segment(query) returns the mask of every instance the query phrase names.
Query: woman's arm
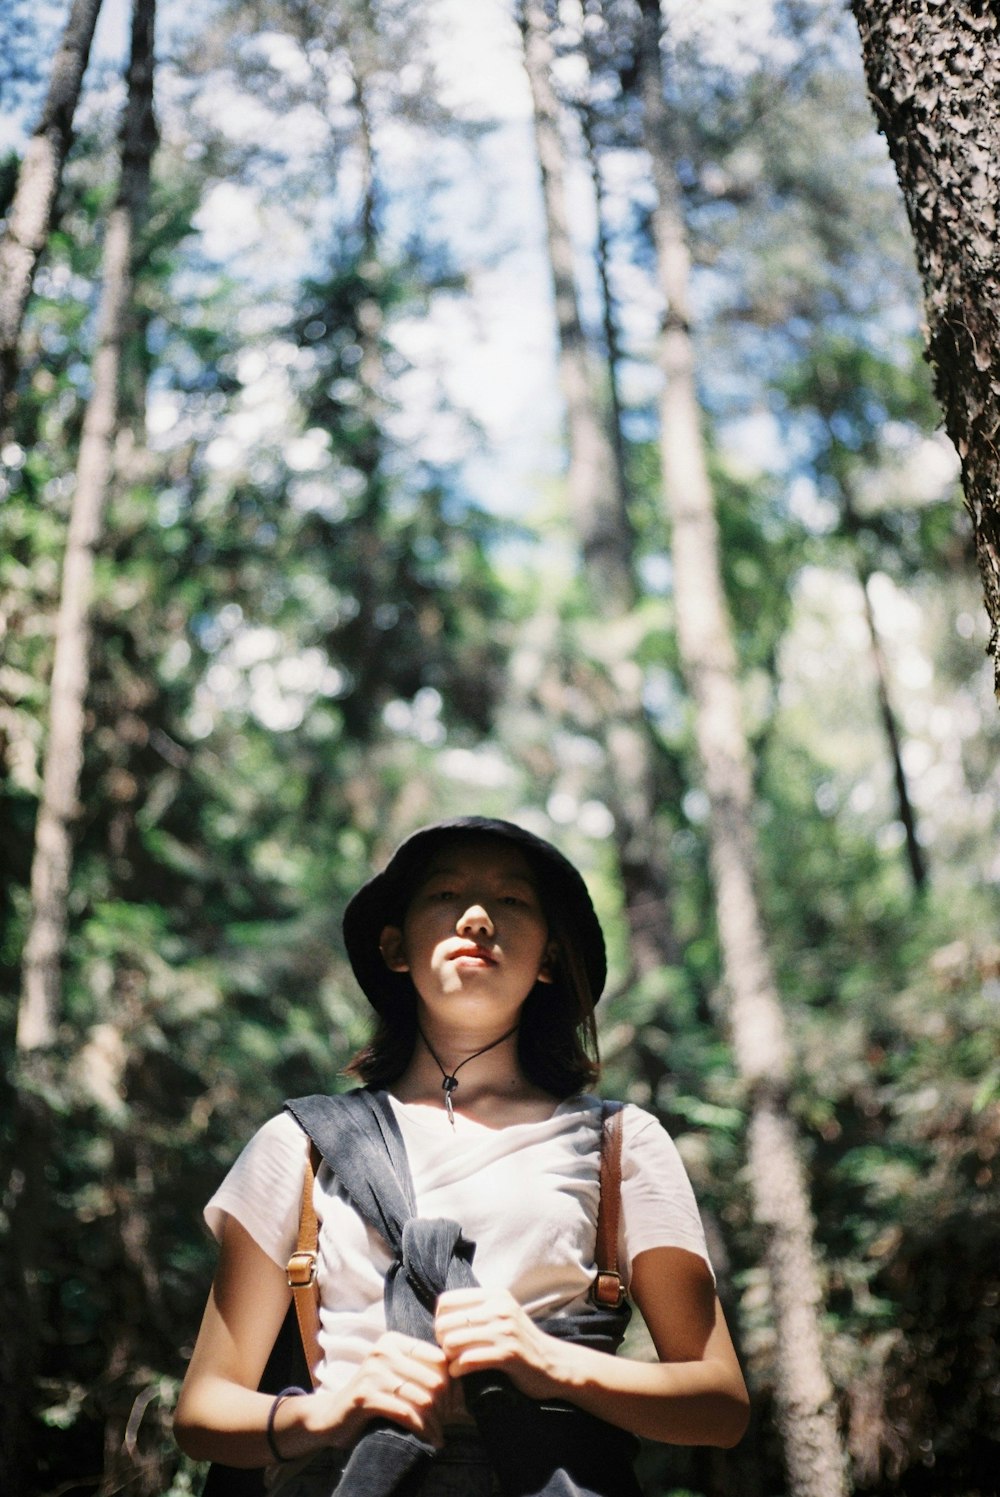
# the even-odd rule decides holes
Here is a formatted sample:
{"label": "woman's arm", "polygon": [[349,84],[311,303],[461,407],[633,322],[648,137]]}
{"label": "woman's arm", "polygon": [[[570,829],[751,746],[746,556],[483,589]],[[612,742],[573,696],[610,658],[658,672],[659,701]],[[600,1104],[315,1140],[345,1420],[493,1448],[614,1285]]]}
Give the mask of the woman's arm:
{"label": "woman's arm", "polygon": [[[265,1433],[273,1396],[255,1391],[291,1298],[284,1271],[269,1258],[237,1220],[225,1218],[219,1264],[174,1418],[175,1435],[182,1449],[194,1459],[219,1461],[238,1467],[260,1467],[274,1461]],[[385,1417],[437,1444],[442,1443],[438,1407],[448,1386],[447,1360],[436,1346],[389,1332],[378,1341],[348,1385],[335,1392],[320,1391],[281,1403],[273,1430],[282,1457],[293,1458],[329,1445],[349,1449],[370,1419]]]}
{"label": "woman's arm", "polygon": [[619,1358],[552,1337],[542,1332],[509,1294],[475,1290],[454,1291],[441,1296],[436,1323],[437,1336],[453,1377],[490,1367],[505,1370],[520,1389],[533,1398],[562,1398],[637,1435],[667,1443],[734,1446],[746,1430],[750,1401],[707,1264],[695,1254],[676,1248],[658,1248],[639,1253],[632,1266],[631,1293],[648,1327],[660,1360],[652,1364]]}

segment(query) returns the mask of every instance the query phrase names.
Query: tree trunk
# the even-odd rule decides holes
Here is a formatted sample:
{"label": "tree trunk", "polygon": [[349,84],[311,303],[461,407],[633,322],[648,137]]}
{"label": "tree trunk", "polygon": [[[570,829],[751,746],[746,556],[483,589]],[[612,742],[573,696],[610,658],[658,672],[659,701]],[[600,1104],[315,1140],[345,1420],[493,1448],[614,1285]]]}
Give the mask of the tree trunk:
{"label": "tree trunk", "polygon": [[21,165],[0,248],[0,427],[3,423],[16,377],[18,340],[37,264],[47,241],[64,163],[71,142],[73,119],[89,55],[101,0],[74,0],[54,62],[45,103]]}
{"label": "tree trunk", "polygon": [[916,815],[902,758],[902,747],[889,687],[889,672],[879,634],[870,592],[870,579],[865,568],[858,564],[858,578],[862,593],[876,687],[877,702],[892,766],[899,815],[904,831],[907,861],[913,886],[917,894],[923,893],[927,884],[927,869],[925,856],[918,836]]}
{"label": "tree trunk", "polygon": [[659,274],[667,309],[660,346],[664,378],[660,434],[664,495],[670,509],[677,634],[682,664],[694,702],[697,746],[709,805],[710,858],[733,1044],[749,1102],[748,1163],[756,1219],[764,1232],[776,1334],[777,1398],[791,1491],[795,1497],[841,1497],[845,1490],[844,1462],[831,1386],[823,1364],[819,1318],[821,1297],[808,1194],[796,1131],[786,1106],[791,1070],[790,1048],[756,893],[758,879],[753,790],[732,633],[721,580],[719,535],[701,425],[689,307],[690,261],[680,191],[670,147],[661,62],[659,0],[641,0],[641,46],[644,129],[657,195],[653,224]]}
{"label": "tree trunk", "polygon": [[996,4],[985,5],[979,0],[851,0],[860,34],[868,84],[878,124],[888,143],[908,213],[924,289],[927,347],[946,427],[960,457],[965,498],[973,523],[976,550],[990,619],[995,688],[1000,698],[1000,277],[1000,24]]}
{"label": "tree trunk", "polygon": [[601,678],[589,684],[588,696],[598,712],[608,771],[605,797],[614,818],[616,851],[630,929],[630,952],[636,975],[642,976],[678,958],[670,919],[668,878],[655,842],[655,815],[658,802],[656,748],[642,704],[642,675],[631,658],[633,632],[626,624],[637,597],[623,448],[614,395],[614,343],[608,348],[613,421],[602,411],[597,378],[579,311],[565,183],[566,169],[558,102],[551,80],[552,52],[548,17],[542,0],[519,0],[517,15],[532,101],[536,144],[541,173],[548,250],[553,276],[561,384],[567,411],[569,462],[567,486],[595,613],[607,627],[603,632],[604,657],[596,665]]}
{"label": "tree trunk", "polygon": [[624,479],[595,389],[595,376],[579,314],[565,183],[565,169],[558,103],[551,81],[552,52],[548,19],[542,0],[519,0],[517,14],[523,40],[525,67],[531,91],[537,151],[541,171],[549,253],[553,275],[559,343],[560,380],[566,403],[570,462],[568,485],[580,533],[585,564],[601,585],[597,605],[624,614],[635,604],[635,589]]}
{"label": "tree trunk", "polygon": [[[623,431],[621,384],[621,347],[610,274],[610,247],[606,221],[604,185],[596,136],[594,111],[590,99],[584,98],[577,107],[593,191],[596,214],[595,262],[601,294],[602,321],[605,344],[610,408],[610,436],[613,447],[616,468],[621,477],[625,514],[627,518],[629,492]],[[587,57],[588,74],[592,71]]]}
{"label": "tree trunk", "polygon": [[50,698],[49,727],[31,878],[31,914],[24,956],[22,995],[18,1018],[17,1045],[23,1051],[46,1047],[55,1040],[61,998],[61,966],[65,942],[67,900],[72,860],[72,828],[76,815],[85,726],[84,705],[89,676],[89,621],[95,553],[100,538],[118,416],[121,351],[131,293],[134,235],[148,196],[150,164],[157,137],[152,106],[154,0],[134,0],[128,101],[122,131],[122,170],[118,196],[107,223],[91,393],[84,418],[63,572]]}

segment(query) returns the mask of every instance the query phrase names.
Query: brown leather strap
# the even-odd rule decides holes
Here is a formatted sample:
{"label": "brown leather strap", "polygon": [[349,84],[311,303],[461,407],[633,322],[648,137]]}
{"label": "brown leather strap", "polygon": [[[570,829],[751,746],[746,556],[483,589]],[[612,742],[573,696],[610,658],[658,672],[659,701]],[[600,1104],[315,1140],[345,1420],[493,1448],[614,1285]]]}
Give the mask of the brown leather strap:
{"label": "brown leather strap", "polygon": [[321,1358],[319,1339],[320,1326],[318,1285],[316,1279],[318,1256],[318,1223],[313,1202],[313,1188],[321,1157],[316,1145],[311,1143],[304,1170],[297,1245],[286,1266],[287,1281],[292,1292],[305,1358],[314,1387]]}
{"label": "brown leather strap", "polygon": [[625,1289],[618,1266],[618,1238],[621,1191],[622,1104],[605,1101],[602,1105],[602,1122],[600,1176],[600,1194],[595,1251],[597,1272],[590,1294],[596,1303],[613,1308],[621,1304],[625,1297]]}

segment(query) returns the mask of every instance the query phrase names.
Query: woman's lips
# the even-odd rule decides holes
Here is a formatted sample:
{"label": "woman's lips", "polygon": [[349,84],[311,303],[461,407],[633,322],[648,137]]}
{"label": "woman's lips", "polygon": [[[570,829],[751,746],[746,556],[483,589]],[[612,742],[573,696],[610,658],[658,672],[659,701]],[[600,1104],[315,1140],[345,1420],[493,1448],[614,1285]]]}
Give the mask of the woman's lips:
{"label": "woman's lips", "polygon": [[489,953],[482,948],[472,945],[463,947],[451,953],[449,959],[456,963],[465,961],[487,966],[495,965],[495,961]]}

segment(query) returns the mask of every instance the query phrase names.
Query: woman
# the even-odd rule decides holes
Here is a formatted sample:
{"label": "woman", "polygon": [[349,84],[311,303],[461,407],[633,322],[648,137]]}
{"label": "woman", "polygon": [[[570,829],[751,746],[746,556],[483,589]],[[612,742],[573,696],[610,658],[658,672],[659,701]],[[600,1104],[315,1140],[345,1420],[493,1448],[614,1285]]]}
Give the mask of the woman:
{"label": "woman", "polygon": [[439,1451],[406,1492],[490,1493],[495,1479],[462,1399],[470,1374],[502,1374],[526,1398],[596,1416],[617,1430],[669,1443],[732,1446],[746,1429],[747,1393],[719,1302],[690,1185],[671,1140],[651,1116],[630,1105],[623,1112],[621,1242],[631,1298],[643,1315],[660,1360],[652,1363],[613,1357],[564,1334],[578,1323],[593,1278],[601,1104],[585,1090],[596,1078],[593,1007],[606,978],[603,935],[581,875],[552,845],[507,822],[465,817],[416,832],[347,906],[343,933],[354,972],[379,1017],[373,1039],[351,1066],[356,1078],[383,1091],[405,1146],[420,1218],[455,1220],[474,1247],[472,1287],[445,1290],[437,1299],[430,1342],[386,1328],[383,1294],[393,1261],[386,1245],[358,1215],[328,1168],[319,1171],[314,1198],[320,1221],[321,1367],[315,1392],[278,1401],[255,1389],[290,1300],[284,1265],[294,1244],[306,1140],[288,1112],[263,1126],[205,1210],[221,1247],[218,1270],[177,1410],[176,1437],[190,1456],[244,1467],[271,1465],[270,1486],[289,1497],[330,1492],[347,1454],[366,1431],[387,1426]]}

